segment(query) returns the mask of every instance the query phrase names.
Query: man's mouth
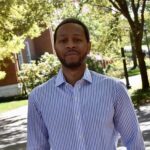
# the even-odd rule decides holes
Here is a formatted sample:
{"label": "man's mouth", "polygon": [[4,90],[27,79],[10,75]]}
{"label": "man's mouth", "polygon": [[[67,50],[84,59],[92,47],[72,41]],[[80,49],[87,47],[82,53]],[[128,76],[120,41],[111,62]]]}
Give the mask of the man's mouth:
{"label": "man's mouth", "polygon": [[71,51],[66,52],[65,56],[74,55],[78,55],[80,54],[76,51],[73,50]]}

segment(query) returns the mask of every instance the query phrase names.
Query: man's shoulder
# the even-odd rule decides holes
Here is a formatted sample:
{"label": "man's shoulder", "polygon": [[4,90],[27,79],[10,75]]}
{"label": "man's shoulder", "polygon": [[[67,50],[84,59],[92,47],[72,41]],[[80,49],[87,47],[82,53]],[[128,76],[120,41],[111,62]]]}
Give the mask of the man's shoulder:
{"label": "man's shoulder", "polygon": [[98,72],[91,71],[91,74],[93,82],[93,86],[95,86],[99,88],[99,87],[103,87],[103,88],[105,87],[111,89],[117,89],[122,88],[122,87],[126,89],[126,87],[124,83],[119,79],[114,77],[112,77],[105,75],[97,73]]}
{"label": "man's shoulder", "polygon": [[98,73],[94,71],[92,71],[90,70],[92,78],[93,78],[93,81],[98,82],[107,82],[109,85],[109,83],[112,84],[121,84],[119,83],[123,84],[122,83],[120,80],[120,79],[113,77],[108,76],[103,74]]}
{"label": "man's shoulder", "polygon": [[39,85],[33,89],[31,93],[40,92],[38,91],[42,92],[48,89],[53,89],[55,85],[55,82],[56,76],[54,76],[45,82]]}
{"label": "man's shoulder", "polygon": [[114,81],[119,81],[119,79],[118,78],[112,77],[102,74],[98,73],[94,71],[90,70],[91,74],[93,78],[98,78],[96,79],[102,80],[106,79]]}

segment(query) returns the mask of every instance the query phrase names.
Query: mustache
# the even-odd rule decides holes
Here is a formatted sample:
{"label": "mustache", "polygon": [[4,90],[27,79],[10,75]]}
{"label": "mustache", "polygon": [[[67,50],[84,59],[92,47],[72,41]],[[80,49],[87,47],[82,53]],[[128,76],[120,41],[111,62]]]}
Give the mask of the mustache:
{"label": "mustache", "polygon": [[65,56],[73,54],[79,54],[79,51],[78,51],[74,49],[70,49],[66,51]]}

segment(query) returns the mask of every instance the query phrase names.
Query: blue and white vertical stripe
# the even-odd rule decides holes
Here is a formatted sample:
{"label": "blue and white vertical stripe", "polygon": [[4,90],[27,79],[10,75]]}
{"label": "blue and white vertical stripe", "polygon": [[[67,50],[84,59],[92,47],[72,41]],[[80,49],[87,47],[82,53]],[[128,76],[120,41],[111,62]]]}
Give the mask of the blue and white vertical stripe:
{"label": "blue and white vertical stripe", "polygon": [[141,134],[136,116],[131,101],[123,84],[118,81],[96,73],[86,69],[83,78],[76,83],[74,87],[67,83],[64,78],[61,69],[58,74],[58,75],[49,80],[49,81],[34,89],[30,95],[29,101],[28,122],[28,138],[27,149],[30,150],[98,150],[116,150],[118,138],[118,134],[119,132],[125,145],[128,150],[145,150],[144,145],[143,139]]}

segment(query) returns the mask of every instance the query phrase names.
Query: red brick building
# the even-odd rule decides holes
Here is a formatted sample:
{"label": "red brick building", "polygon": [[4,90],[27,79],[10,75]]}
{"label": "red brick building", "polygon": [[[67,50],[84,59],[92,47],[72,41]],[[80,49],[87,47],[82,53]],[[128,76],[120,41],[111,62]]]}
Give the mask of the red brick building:
{"label": "red brick building", "polygon": [[31,60],[35,60],[37,59],[46,52],[53,53],[54,49],[53,46],[52,37],[52,33],[51,29],[47,29],[38,37],[32,40],[30,39],[26,39],[25,44],[25,49],[24,49],[18,54],[14,56],[15,58],[13,62],[10,60],[6,60],[6,67],[3,67],[2,70],[6,72],[6,77],[2,80],[0,80],[0,97],[5,97],[17,95],[21,93],[22,87],[21,89],[21,84],[19,83],[17,73],[22,63],[30,63]]}

